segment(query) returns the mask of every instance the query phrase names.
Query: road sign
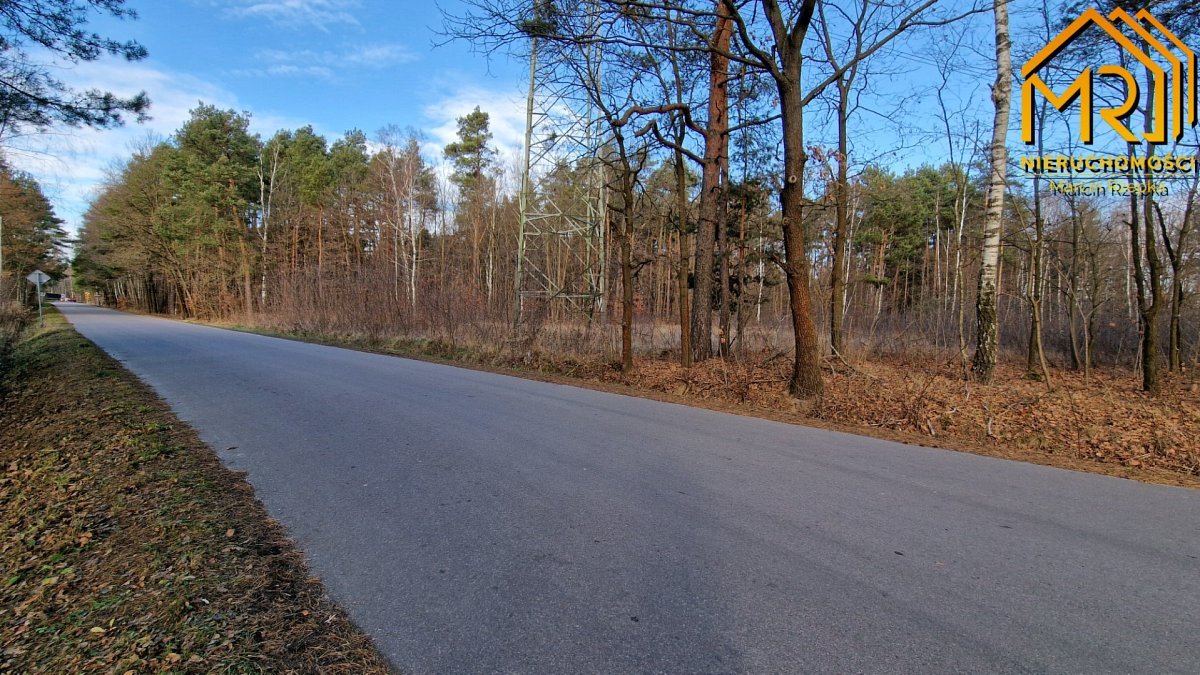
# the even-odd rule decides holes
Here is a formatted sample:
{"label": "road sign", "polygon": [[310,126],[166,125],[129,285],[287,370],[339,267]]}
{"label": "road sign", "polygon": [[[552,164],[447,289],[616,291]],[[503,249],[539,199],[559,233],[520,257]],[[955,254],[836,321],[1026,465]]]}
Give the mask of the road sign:
{"label": "road sign", "polygon": [[42,295],[42,284],[51,280],[50,276],[40,270],[36,270],[30,274],[25,278],[31,283],[36,284],[37,288],[38,302],[39,327],[44,326],[43,310],[42,303],[43,299]]}

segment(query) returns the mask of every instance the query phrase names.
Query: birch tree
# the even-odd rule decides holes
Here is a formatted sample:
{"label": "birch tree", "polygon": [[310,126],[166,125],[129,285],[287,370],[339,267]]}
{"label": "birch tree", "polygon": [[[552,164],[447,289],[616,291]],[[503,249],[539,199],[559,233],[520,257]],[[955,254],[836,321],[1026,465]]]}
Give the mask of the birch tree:
{"label": "birch tree", "polygon": [[983,241],[976,309],[976,349],[973,361],[973,373],[982,382],[989,383],[993,380],[998,354],[997,294],[1007,163],[1006,143],[1011,102],[1012,84],[1011,44],[1006,0],[994,0],[993,5],[995,29],[996,79],[992,89],[992,98],[995,111],[990,156],[990,169],[983,224]]}

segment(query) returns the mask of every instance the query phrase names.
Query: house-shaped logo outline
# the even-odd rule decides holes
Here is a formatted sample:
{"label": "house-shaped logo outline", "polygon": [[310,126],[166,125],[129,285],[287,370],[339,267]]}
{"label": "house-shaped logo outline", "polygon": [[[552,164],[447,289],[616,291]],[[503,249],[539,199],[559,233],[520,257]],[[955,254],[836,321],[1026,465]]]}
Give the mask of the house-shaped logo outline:
{"label": "house-shaped logo outline", "polygon": [[[1196,54],[1145,9],[1138,11],[1136,18],[1158,31],[1177,49],[1187,57],[1187,90],[1183,89],[1184,65],[1176,55],[1147,29],[1122,9],[1117,8],[1107,18],[1094,8],[1089,8],[1022,66],[1022,74],[1025,80],[1022,88],[1022,139],[1027,144],[1033,144],[1033,91],[1040,91],[1056,109],[1063,110],[1077,98],[1081,99],[1081,138],[1087,144],[1092,138],[1091,68],[1085,69],[1060,97],[1036,73],[1050,60],[1057,55],[1078,35],[1090,25],[1095,25],[1151,72],[1155,93],[1151,115],[1153,128],[1142,137],[1153,143],[1166,143],[1168,138],[1166,125],[1168,115],[1172,121],[1171,138],[1178,141],[1183,135],[1185,93],[1187,101],[1186,121],[1189,127],[1196,124]],[[1121,76],[1125,81],[1129,94],[1125,103],[1118,108],[1100,110],[1100,115],[1126,141],[1138,143],[1138,139],[1121,120],[1132,112],[1138,101],[1136,79],[1123,67],[1104,64],[1097,69],[1098,74]],[[1166,71],[1119,30],[1115,21],[1128,26],[1155,52],[1172,64],[1171,112],[1167,114]]]}

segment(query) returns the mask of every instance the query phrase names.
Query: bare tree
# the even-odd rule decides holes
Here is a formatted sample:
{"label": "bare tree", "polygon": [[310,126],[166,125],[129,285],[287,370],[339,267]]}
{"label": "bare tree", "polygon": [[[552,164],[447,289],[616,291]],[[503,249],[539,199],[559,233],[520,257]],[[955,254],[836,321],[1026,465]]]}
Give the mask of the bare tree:
{"label": "bare tree", "polygon": [[1168,367],[1171,372],[1179,372],[1182,368],[1182,315],[1185,298],[1184,283],[1186,247],[1197,215],[1196,209],[1197,192],[1200,187],[1200,174],[1193,179],[1188,192],[1175,241],[1173,244],[1160,205],[1155,204],[1156,213],[1171,269],[1171,281],[1169,294],[1171,303],[1168,333]]}
{"label": "bare tree", "polygon": [[[734,24],[743,53],[732,54],[733,59],[766,72],[774,82],[778,91],[783,145],[783,179],[780,191],[784,250],[782,264],[788,284],[795,353],[789,391],[798,398],[818,398],[823,390],[818,339],[813,321],[809,265],[804,229],[805,198],[804,193],[805,169],[809,158],[805,142],[804,107],[848,71],[912,28],[919,26],[944,25],[962,17],[931,17],[928,13],[938,0],[898,4],[895,9],[893,26],[822,80],[806,89],[804,83],[805,42],[814,17],[817,0],[802,0],[782,4],[776,0],[722,0]],[[759,9],[767,30],[767,37],[759,37],[754,21]]]}

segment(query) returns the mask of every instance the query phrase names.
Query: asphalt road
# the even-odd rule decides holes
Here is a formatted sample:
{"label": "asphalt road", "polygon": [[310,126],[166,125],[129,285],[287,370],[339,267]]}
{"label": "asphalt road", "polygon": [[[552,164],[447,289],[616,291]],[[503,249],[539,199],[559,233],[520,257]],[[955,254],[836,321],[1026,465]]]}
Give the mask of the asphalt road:
{"label": "asphalt road", "polygon": [[59,307],[79,330],[148,382],[235,469],[244,470],[271,514],[285,523],[334,597],[401,671],[417,673],[520,672],[544,673],[1051,672],[1200,672],[1200,493],[847,435],[522,379],[64,304]]}

